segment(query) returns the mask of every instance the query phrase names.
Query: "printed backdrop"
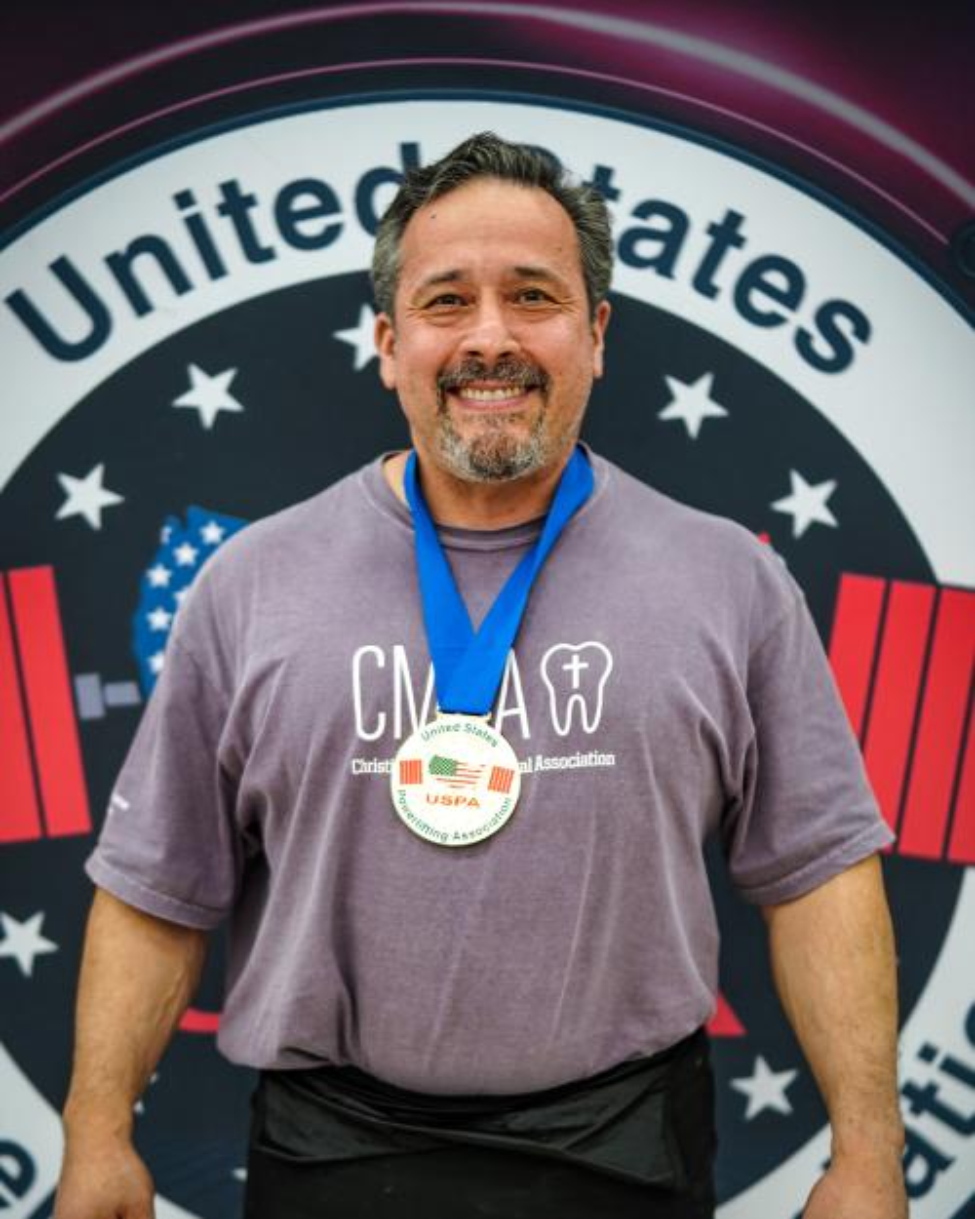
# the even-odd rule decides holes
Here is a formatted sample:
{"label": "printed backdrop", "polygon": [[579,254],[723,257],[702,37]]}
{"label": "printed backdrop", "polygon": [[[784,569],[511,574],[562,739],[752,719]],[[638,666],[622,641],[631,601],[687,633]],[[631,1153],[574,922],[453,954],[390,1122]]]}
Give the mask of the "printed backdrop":
{"label": "printed backdrop", "polygon": [[[82,873],[113,779],[165,657],[167,637],[185,591],[214,550],[250,522],[318,490],[406,437],[394,400],[377,383],[367,268],[375,225],[405,166],[438,157],[468,133],[487,128],[546,148],[605,193],[613,211],[617,257],[608,374],[595,393],[584,435],[596,449],[671,495],[739,520],[774,547],[805,589],[885,816],[899,835],[885,865],[901,951],[903,1111],[909,1135],[904,1167],[916,1219],[958,1219],[975,1214],[975,755],[971,706],[975,624],[975,511],[972,311],[975,237],[962,129],[905,122],[898,103],[843,89],[823,56],[799,54],[811,7],[777,41],[729,26],[724,8],[682,24],[679,13],[476,3],[392,2],[253,14],[246,23],[221,24],[225,7],[197,5],[181,42],[160,30],[109,58],[92,58],[92,35],[79,35],[79,70],[50,76],[63,89],[21,98],[0,129],[4,234],[0,257],[0,749],[0,1213],[21,1219],[49,1216],[60,1151],[58,1115],[69,1068],[73,987],[90,888]],[[721,1219],[794,1219],[829,1150],[822,1103],[772,993],[760,916],[734,898],[717,858],[712,869],[724,933],[721,1000],[712,1023],[719,1091]],[[217,1057],[221,956],[218,942],[201,991],[138,1107],[137,1136],[159,1186],[159,1215],[227,1219],[239,1210],[249,1076]],[[421,682],[391,665],[355,677],[385,683],[391,707],[419,706]],[[917,40],[955,64],[953,40],[919,29]],[[20,35],[36,54],[41,32],[36,13]]]}

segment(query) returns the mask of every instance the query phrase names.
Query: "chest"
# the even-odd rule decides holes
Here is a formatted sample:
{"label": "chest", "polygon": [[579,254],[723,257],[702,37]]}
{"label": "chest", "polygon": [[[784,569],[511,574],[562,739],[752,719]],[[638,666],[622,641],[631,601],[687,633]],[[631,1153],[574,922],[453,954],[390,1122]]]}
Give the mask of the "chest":
{"label": "chest", "polygon": [[[661,581],[618,578],[565,583],[542,575],[534,590],[513,646],[505,657],[491,722],[536,769],[577,771],[581,754],[612,754],[627,759],[626,770],[695,770],[708,776],[724,765],[748,733],[744,678],[726,617],[712,612],[706,602],[678,607]],[[318,598],[289,605],[269,618],[244,663],[239,709],[246,756],[266,758],[285,783],[299,782],[304,769],[317,758],[346,774],[382,772],[404,739],[436,715],[437,692],[419,596],[410,563],[371,576],[369,596],[354,577]],[[498,565],[479,555],[477,563],[458,564],[458,581],[476,626],[516,558]]]}

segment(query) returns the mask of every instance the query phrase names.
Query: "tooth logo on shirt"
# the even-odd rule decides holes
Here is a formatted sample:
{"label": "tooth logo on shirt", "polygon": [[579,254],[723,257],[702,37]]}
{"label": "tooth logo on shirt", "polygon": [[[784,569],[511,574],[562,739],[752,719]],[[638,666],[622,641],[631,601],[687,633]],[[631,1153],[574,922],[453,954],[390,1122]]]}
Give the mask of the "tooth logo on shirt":
{"label": "tooth logo on shirt", "polygon": [[613,658],[608,648],[600,642],[588,641],[577,645],[561,643],[548,649],[541,662],[540,672],[547,691],[552,724],[559,736],[567,736],[575,721],[588,734],[595,732],[602,718],[605,688],[613,667]]}

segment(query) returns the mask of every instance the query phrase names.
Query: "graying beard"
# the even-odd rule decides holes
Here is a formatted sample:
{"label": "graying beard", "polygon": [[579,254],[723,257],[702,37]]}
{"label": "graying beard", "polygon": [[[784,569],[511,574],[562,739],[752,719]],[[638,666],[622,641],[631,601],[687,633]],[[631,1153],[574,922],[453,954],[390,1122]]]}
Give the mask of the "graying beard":
{"label": "graying beard", "polygon": [[545,464],[545,446],[540,436],[534,436],[523,442],[507,447],[507,451],[501,452],[497,448],[486,449],[482,441],[466,445],[452,429],[441,437],[441,454],[451,471],[466,481],[485,482],[498,482],[512,480],[532,472]]}
{"label": "graying beard", "polygon": [[511,481],[542,469],[551,461],[561,442],[569,438],[561,435],[547,444],[544,435],[545,414],[539,415],[528,438],[523,441],[504,443],[502,432],[505,420],[502,416],[487,421],[492,430],[497,432],[500,445],[491,445],[489,436],[466,443],[455,429],[446,411],[440,417],[440,426],[438,430],[438,446],[442,459],[451,472],[463,480],[482,483]]}

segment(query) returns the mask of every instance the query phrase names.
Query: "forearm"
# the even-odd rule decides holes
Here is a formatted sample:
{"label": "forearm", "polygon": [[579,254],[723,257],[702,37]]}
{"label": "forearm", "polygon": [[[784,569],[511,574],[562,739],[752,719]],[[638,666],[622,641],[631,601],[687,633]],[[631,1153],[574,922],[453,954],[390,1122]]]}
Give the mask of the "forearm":
{"label": "forearm", "polygon": [[874,856],[799,899],[766,909],[774,978],[784,1008],[824,1098],[832,1126],[834,1156],[899,1156],[903,1139],[896,1080],[897,1032],[898,1028],[896,970],[893,935],[878,862]]}
{"label": "forearm", "polygon": [[88,923],[77,998],[75,1054],[70,1088],[64,1115],[69,1138],[73,1132],[129,1137],[133,1106],[146,1085],[196,987],[205,957],[205,934],[145,915],[98,889]]}

